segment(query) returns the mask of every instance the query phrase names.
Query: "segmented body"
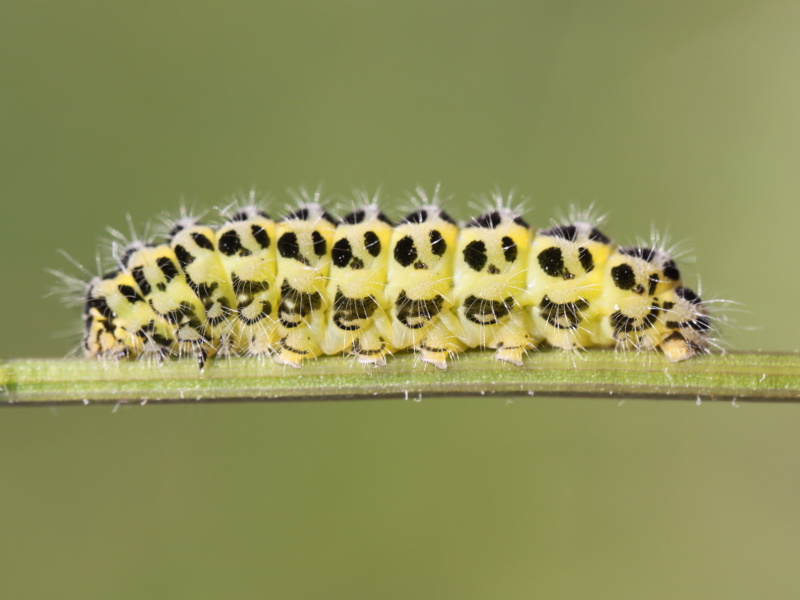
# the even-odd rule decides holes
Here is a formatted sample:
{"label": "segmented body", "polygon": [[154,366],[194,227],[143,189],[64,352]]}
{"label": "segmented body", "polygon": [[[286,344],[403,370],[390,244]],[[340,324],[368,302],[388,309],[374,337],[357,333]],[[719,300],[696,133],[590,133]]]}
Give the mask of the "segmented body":
{"label": "segmented body", "polygon": [[460,230],[455,261],[454,296],[462,332],[462,338],[468,347],[497,348],[497,358],[521,366],[523,355],[541,339],[535,332],[531,318],[525,307],[528,302],[526,268],[533,233],[528,224],[513,210],[501,206],[471,220]]}
{"label": "segmented body", "polygon": [[275,360],[281,364],[296,367],[306,360],[322,355],[325,325],[325,313],[328,307],[325,301],[325,293],[330,269],[332,241],[336,220],[316,202],[301,206],[276,224],[278,289],[279,296],[276,327]]}
{"label": "segmented body", "polygon": [[332,260],[330,278],[327,288],[328,317],[323,348],[326,354],[336,354],[344,352],[356,356],[359,362],[379,366],[386,365],[386,356],[394,352],[393,334],[388,313],[389,303],[385,294],[393,223],[373,204],[367,204],[341,218],[335,231],[331,255]]}
{"label": "segmented body", "polygon": [[134,241],[118,254],[119,269],[86,283],[83,350],[87,356],[104,359],[192,355],[202,367],[213,354],[271,357],[280,364],[295,367],[322,354],[351,354],[361,363],[382,367],[394,351],[415,350],[422,361],[445,369],[448,359],[469,348],[493,348],[498,360],[521,366],[524,354],[544,344],[568,350],[603,347],[638,350],[662,349],[671,361],[683,360],[708,350],[712,328],[706,305],[683,284],[675,261],[663,250],[644,247],[619,247],[588,221],[569,222],[535,231],[519,214],[501,203],[459,227],[436,202],[421,202],[395,225],[371,202],[360,196],[361,204],[337,221],[317,201],[304,202],[276,223],[259,206],[241,206],[215,229],[187,216],[176,221],[161,246]]}

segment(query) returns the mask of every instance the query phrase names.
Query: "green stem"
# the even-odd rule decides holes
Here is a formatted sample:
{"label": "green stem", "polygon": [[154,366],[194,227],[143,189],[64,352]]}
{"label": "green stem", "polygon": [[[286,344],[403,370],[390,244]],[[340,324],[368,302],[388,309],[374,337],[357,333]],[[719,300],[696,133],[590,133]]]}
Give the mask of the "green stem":
{"label": "green stem", "polygon": [[663,355],[596,351],[574,354],[552,351],[536,352],[527,358],[522,369],[495,362],[489,352],[473,351],[462,355],[444,372],[422,364],[412,354],[398,354],[383,368],[369,371],[348,357],[323,357],[297,370],[251,359],[214,360],[202,374],[192,360],[170,361],[161,366],[140,362],[105,363],[80,359],[24,359],[0,361],[0,405],[55,405],[84,402],[134,402],[365,399],[492,395],[505,397],[530,395],[668,399],[766,401],[800,401],[800,354],[735,353],[703,356],[678,364],[669,363]]}

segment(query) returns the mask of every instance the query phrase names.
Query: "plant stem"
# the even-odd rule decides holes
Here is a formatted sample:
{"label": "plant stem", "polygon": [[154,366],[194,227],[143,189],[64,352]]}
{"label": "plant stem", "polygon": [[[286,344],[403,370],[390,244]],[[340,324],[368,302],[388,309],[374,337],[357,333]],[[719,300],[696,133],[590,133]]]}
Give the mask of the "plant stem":
{"label": "plant stem", "polygon": [[465,352],[444,372],[421,364],[412,354],[398,354],[382,369],[368,370],[348,357],[322,357],[295,371],[264,360],[238,359],[212,361],[202,374],[192,360],[170,361],[160,366],[143,362],[102,362],[79,359],[23,359],[0,361],[0,405],[54,405],[95,402],[125,403],[129,402],[314,400],[399,398],[406,399],[448,396],[572,396],[589,397],[763,401],[800,401],[800,354],[737,353],[708,355],[673,365],[663,355],[627,353],[600,350],[574,354],[552,351],[537,352],[526,358],[523,368],[500,364],[486,351]]}

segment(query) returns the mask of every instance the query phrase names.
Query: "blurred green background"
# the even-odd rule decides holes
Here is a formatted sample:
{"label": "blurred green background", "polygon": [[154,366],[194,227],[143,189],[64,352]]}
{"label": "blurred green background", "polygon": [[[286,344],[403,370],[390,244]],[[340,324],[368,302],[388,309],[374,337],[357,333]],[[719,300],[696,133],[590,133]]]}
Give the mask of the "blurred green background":
{"label": "blurred green background", "polygon": [[[531,197],[530,221],[541,225],[574,202],[594,202],[611,216],[606,232],[623,242],[668,226],[674,240],[688,240],[698,264],[686,268],[690,284],[702,273],[703,295],[740,301],[725,337],[732,349],[798,349],[798,200],[800,196],[800,4],[793,2],[301,2],[291,3],[5,1],[0,9],[0,268],[3,279],[0,356],[64,356],[75,340],[57,336],[80,320],[44,294],[54,281],[43,269],[67,267],[57,248],[89,264],[106,226],[124,227],[127,211],[138,224],[178,205],[180,196],[207,208],[254,184],[285,202],[285,187],[323,182],[331,194],[382,185],[388,208],[409,189],[442,181],[457,217],[467,217],[472,194],[500,185]],[[6,410],[0,412],[0,599],[278,598],[282,599],[785,598],[800,596],[800,440],[800,407],[537,399],[468,399],[290,405],[237,405]]]}

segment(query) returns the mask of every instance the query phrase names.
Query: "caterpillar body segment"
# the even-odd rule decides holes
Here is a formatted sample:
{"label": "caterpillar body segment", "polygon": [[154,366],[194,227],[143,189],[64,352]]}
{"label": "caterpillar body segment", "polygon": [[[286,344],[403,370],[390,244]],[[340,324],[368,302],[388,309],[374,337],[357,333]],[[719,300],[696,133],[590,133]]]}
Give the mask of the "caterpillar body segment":
{"label": "caterpillar body segment", "polygon": [[157,315],[142,295],[131,273],[126,270],[119,270],[113,275],[99,280],[96,285],[96,291],[104,300],[108,308],[113,314],[113,334],[117,348],[114,353],[118,359],[126,356],[135,357],[152,357],[160,361],[172,354],[174,350],[173,346],[177,338],[175,327],[162,317]]}
{"label": "caterpillar body segment", "polygon": [[684,285],[674,259],[660,247],[617,247],[589,218],[581,218],[535,231],[499,197],[485,213],[458,226],[433,197],[430,201],[419,189],[416,208],[393,226],[375,201],[360,193],[352,212],[337,220],[314,197],[303,196],[298,206],[276,223],[253,200],[224,211],[220,226],[210,227],[184,215],[175,222],[162,245],[137,240],[112,247],[117,269],[98,277],[82,268],[88,282],[60,274],[63,286],[79,294],[83,307],[83,352],[97,359],[195,357],[201,369],[214,354],[271,357],[280,364],[297,367],[321,354],[346,353],[367,366],[384,366],[389,355],[406,349],[417,352],[422,362],[444,369],[449,359],[469,348],[492,348],[497,360],[520,366],[525,353],[543,344],[571,351],[594,347],[641,351],[660,349],[673,362],[708,352],[715,329],[706,304]]}
{"label": "caterpillar body segment", "polygon": [[688,359],[698,354],[707,353],[709,349],[709,336],[711,329],[711,321],[707,310],[700,297],[691,289],[679,286],[664,292],[661,298],[661,311],[656,328],[659,334],[660,348],[669,359],[674,362]]}
{"label": "caterpillar body segment", "polygon": [[461,339],[468,348],[497,348],[496,359],[520,366],[525,353],[536,346],[537,342],[532,321],[525,306],[528,301],[526,289],[526,270],[532,235],[531,227],[515,212],[499,203],[498,207],[467,222],[460,232],[455,257],[454,300],[462,334]]}
{"label": "caterpillar body segment", "polygon": [[326,294],[328,310],[323,350],[327,354],[347,353],[356,356],[359,363],[377,366],[385,366],[387,356],[394,351],[392,327],[387,312],[390,306],[386,294],[386,287],[391,238],[393,229],[392,224],[374,202],[363,205],[341,218],[335,230],[331,253],[331,271]]}
{"label": "caterpillar body segment", "polygon": [[332,242],[335,229],[335,219],[318,202],[305,202],[276,224],[275,232],[277,253],[278,295],[275,359],[278,363],[288,366],[299,367],[303,361],[322,355],[325,329],[325,312],[328,308],[325,296],[330,270]]}
{"label": "caterpillar body segment", "polygon": [[615,244],[588,221],[555,225],[537,232],[529,256],[527,278],[531,315],[534,322],[536,335],[553,346],[567,350],[579,350],[593,345],[593,339],[600,325],[600,317],[597,311],[597,301],[603,290],[606,264]]}
{"label": "caterpillar body segment", "polygon": [[104,277],[94,277],[86,284],[85,301],[83,307],[84,332],[81,345],[86,355],[102,359],[119,358],[128,356],[127,346],[115,336],[116,316],[107,303],[102,284],[108,278],[115,276],[115,272]]}
{"label": "caterpillar body segment", "polygon": [[277,326],[278,299],[276,246],[275,241],[275,224],[266,212],[254,205],[246,205],[237,210],[216,230],[216,242],[218,253],[225,275],[235,295],[236,326],[234,330],[233,347],[236,353],[250,356],[263,357],[271,354]]}
{"label": "caterpillar body segment", "polygon": [[169,243],[178,261],[186,282],[202,303],[205,314],[205,335],[214,341],[218,354],[227,355],[232,353],[233,340],[237,338],[240,330],[239,322],[232,318],[235,314],[236,299],[231,282],[224,269],[215,244],[216,238],[214,230],[208,226],[200,224],[198,220],[192,217],[183,217],[176,222],[169,234]]}
{"label": "caterpillar body segment", "polygon": [[606,268],[602,293],[596,302],[601,319],[600,326],[595,332],[594,343],[601,346],[614,346],[621,349],[632,349],[645,350],[657,348],[661,343],[661,337],[656,326],[663,310],[664,294],[681,286],[681,275],[673,259],[662,250],[639,246],[616,248],[609,259]]}
{"label": "caterpillar body segment", "polygon": [[442,369],[446,368],[447,358],[465,349],[466,345],[460,338],[460,324],[451,310],[453,303],[453,271],[458,229],[453,219],[436,204],[422,204],[399,222],[392,233],[386,295],[391,307],[389,313],[393,329],[392,343],[396,349],[413,349],[419,352],[421,360]]}
{"label": "caterpillar body segment", "polygon": [[156,314],[175,328],[173,353],[179,356],[195,356],[202,370],[208,358],[215,355],[220,345],[219,327],[214,328],[207,318],[204,304],[187,282],[187,274],[183,272],[173,249],[168,245],[151,246],[143,244],[136,244],[125,250],[125,268],[132,276],[140,294]]}

